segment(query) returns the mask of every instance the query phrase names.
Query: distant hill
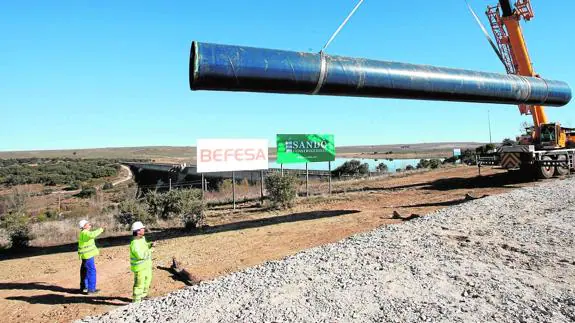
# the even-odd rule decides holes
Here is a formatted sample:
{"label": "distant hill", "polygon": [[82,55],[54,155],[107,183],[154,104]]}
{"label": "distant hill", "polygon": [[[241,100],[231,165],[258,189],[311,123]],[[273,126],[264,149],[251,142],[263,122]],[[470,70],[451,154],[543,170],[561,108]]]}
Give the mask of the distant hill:
{"label": "distant hill", "polygon": [[[196,148],[191,146],[150,146],[148,147],[95,148],[90,149],[48,150],[0,152],[0,158],[4,159],[15,158],[53,158],[57,157],[80,158],[103,158],[126,159],[145,159],[152,160],[156,162],[179,162],[194,161],[196,154]],[[336,147],[337,155],[369,154],[383,154],[391,151],[395,155],[440,152],[447,155],[454,148],[459,148],[464,149],[477,147],[485,143],[471,142],[442,142],[438,143],[427,143],[405,144],[348,146]],[[270,156],[275,156],[276,150],[273,146],[269,151]]]}

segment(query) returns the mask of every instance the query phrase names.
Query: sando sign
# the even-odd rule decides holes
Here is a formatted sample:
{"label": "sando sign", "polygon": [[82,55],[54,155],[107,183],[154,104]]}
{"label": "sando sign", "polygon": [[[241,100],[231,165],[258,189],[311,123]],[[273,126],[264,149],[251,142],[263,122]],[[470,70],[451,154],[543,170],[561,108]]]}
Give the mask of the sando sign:
{"label": "sando sign", "polygon": [[197,173],[220,172],[250,170],[261,170],[268,169],[268,140],[264,139],[197,139]]}

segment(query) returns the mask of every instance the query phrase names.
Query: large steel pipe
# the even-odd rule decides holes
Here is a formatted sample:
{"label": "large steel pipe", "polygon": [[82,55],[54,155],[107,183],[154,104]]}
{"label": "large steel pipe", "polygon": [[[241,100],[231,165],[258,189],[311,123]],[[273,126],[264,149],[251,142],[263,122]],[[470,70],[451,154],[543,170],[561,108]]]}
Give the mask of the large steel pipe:
{"label": "large steel pipe", "polygon": [[261,92],[350,96],[473,102],[508,104],[533,104],[551,106],[563,106],[571,100],[571,90],[565,82],[548,80],[538,78],[420,65],[308,53],[194,42],[191,49],[189,73],[191,90],[207,90]]}

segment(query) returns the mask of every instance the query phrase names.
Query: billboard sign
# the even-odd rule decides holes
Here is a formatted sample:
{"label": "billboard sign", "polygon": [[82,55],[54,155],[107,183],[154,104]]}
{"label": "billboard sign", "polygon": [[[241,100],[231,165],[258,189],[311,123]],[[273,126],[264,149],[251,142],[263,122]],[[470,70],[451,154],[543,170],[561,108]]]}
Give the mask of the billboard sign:
{"label": "billboard sign", "polygon": [[197,173],[220,172],[250,170],[261,170],[268,169],[268,139],[198,139],[196,148],[197,152]]}
{"label": "billboard sign", "polygon": [[298,163],[317,162],[334,161],[336,153],[335,150],[334,135],[328,134],[278,134],[276,138],[277,144],[277,163],[281,164]]}

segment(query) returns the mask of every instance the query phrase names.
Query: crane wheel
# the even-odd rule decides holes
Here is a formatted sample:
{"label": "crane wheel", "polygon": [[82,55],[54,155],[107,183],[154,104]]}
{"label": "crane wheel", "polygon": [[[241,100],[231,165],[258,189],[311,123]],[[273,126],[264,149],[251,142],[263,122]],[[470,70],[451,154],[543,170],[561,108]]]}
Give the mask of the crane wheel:
{"label": "crane wheel", "polygon": [[[555,167],[553,166],[540,166],[538,167],[537,168],[537,172],[538,178],[543,179],[548,179],[552,177],[554,175],[555,171]],[[547,160],[552,161],[551,157],[547,156],[545,156],[541,158],[543,159],[541,160]]]}
{"label": "crane wheel", "polygon": [[[568,165],[564,166],[556,166],[555,169],[555,175],[560,176],[570,175],[570,170]],[[567,164],[567,156],[565,155],[559,155],[556,160],[561,161],[565,160]]]}

